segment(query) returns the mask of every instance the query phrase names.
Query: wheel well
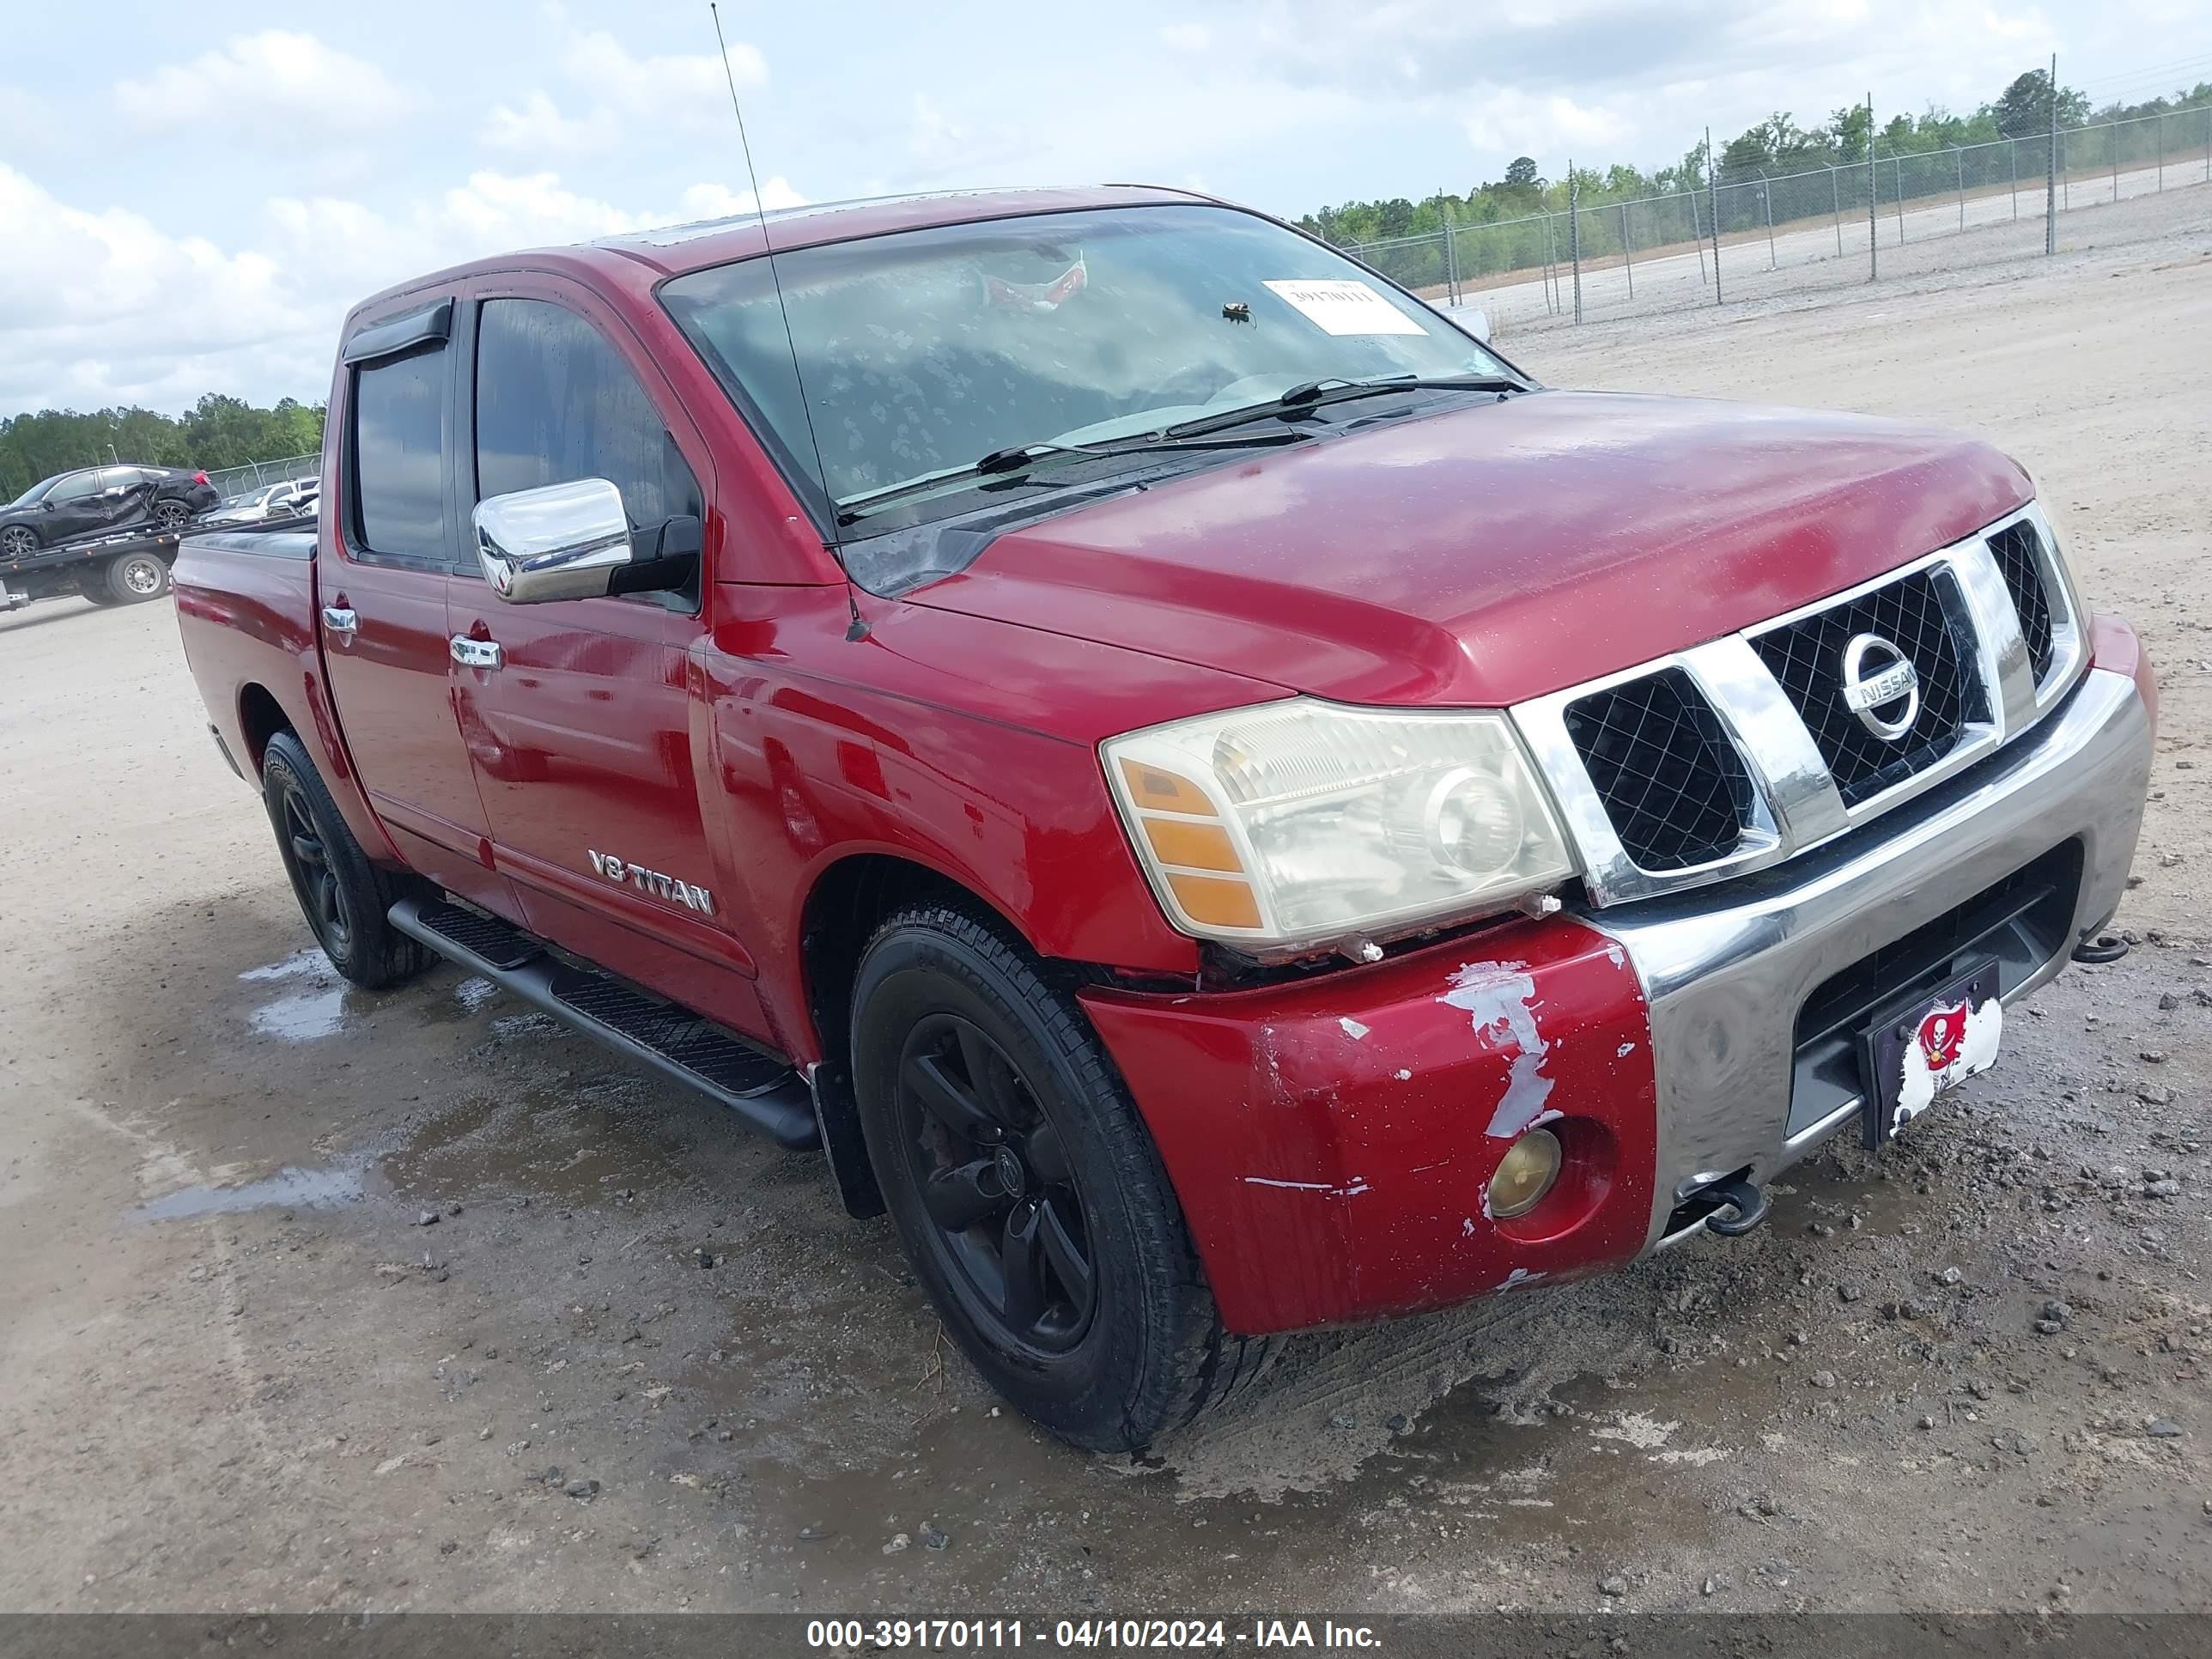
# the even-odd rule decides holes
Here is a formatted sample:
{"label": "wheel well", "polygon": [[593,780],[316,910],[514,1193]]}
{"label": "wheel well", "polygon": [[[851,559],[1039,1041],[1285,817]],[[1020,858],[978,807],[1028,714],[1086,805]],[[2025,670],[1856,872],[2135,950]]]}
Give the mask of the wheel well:
{"label": "wheel well", "polygon": [[800,947],[808,1007],[823,1058],[813,1080],[828,1152],[848,1211],[858,1217],[878,1214],[883,1209],[861,1139],[851,1069],[851,993],[862,953],[881,924],[896,911],[915,903],[938,900],[975,913],[1018,941],[1023,934],[994,906],[964,885],[924,866],[891,855],[855,854],[825,870],[810,892],[802,915]]}
{"label": "wheel well", "polygon": [[248,684],[240,695],[240,727],[253,771],[258,777],[267,743],[277,732],[292,730],[291,724],[272,695],[259,684]]}

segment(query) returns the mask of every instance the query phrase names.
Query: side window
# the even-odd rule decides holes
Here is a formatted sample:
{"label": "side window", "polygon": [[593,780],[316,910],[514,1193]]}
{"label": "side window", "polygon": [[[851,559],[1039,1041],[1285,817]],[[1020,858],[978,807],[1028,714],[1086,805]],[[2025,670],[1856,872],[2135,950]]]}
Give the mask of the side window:
{"label": "side window", "polygon": [[657,409],[626,362],[592,324],[550,301],[495,298],[481,307],[477,347],[475,435],[479,500],[545,484],[595,477],[605,478],[620,489],[633,529],[652,529],[680,514],[704,515],[700,488]]}
{"label": "side window", "polygon": [[446,562],[449,556],[441,458],[446,446],[447,358],[442,347],[362,365],[356,372],[351,414],[357,534],[362,550],[373,556]]}

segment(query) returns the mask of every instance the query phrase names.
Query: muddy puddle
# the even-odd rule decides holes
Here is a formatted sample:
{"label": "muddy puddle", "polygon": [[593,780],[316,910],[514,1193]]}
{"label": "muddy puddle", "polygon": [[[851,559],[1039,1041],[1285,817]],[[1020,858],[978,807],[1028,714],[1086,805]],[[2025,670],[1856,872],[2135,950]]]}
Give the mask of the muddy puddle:
{"label": "muddy puddle", "polygon": [[233,1185],[200,1184],[177,1190],[139,1206],[136,1216],[149,1221],[178,1220],[272,1208],[295,1209],[335,1208],[358,1202],[367,1195],[368,1180],[362,1164],[315,1168],[287,1167],[264,1179]]}
{"label": "muddy puddle", "polygon": [[336,1036],[345,1028],[349,1016],[358,1006],[367,1006],[367,998],[338,976],[319,949],[310,946],[277,962],[241,972],[237,975],[241,983],[276,990],[276,994],[247,1011],[247,1023],[255,1032],[289,1042],[308,1042]]}

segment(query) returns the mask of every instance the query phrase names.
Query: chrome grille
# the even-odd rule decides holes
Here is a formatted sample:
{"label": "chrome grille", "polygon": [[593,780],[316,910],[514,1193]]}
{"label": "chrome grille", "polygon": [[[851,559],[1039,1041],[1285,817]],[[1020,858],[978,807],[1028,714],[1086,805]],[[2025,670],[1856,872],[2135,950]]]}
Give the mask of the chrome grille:
{"label": "chrome grille", "polygon": [[1712,861],[1734,852],[1748,824],[1753,793],[1747,770],[1708,704],[1686,672],[1677,667],[1591,694],[1568,706],[1565,726],[1624,845],[1641,868],[1672,872]]}
{"label": "chrome grille", "polygon": [[[1932,567],[1751,638],[1752,643],[1811,732],[1846,807],[1856,806],[1943,759],[1957,744],[1968,722],[1988,720],[1987,702],[1971,666],[1974,639],[1954,580],[1948,570]],[[1844,702],[1842,669],[1847,645],[1863,633],[1881,636],[1901,650],[1917,672],[1921,702],[1918,716],[1904,740],[1888,740],[1871,730]]]}
{"label": "chrome grille", "polygon": [[[1818,604],[1653,661],[1516,705],[1512,717],[1549,785],[1578,857],[1587,899],[1600,907],[1687,889],[1764,868],[1828,841],[1938,785],[2041,719],[2073,690],[2087,662],[2087,639],[2046,520],[2033,503],[1970,537]],[[1876,636],[1856,653],[1858,700],[1911,663],[1907,688],[1860,715],[1844,698],[1846,652],[1861,634]],[[1907,726],[1888,736],[1877,730],[1903,718],[1912,679],[1920,701]]]}
{"label": "chrome grille", "polygon": [[2047,678],[2056,652],[2051,609],[2042,572],[2039,540],[2034,525],[2023,519],[1988,537],[1988,544],[2014,606],[2036,683],[2039,684]]}

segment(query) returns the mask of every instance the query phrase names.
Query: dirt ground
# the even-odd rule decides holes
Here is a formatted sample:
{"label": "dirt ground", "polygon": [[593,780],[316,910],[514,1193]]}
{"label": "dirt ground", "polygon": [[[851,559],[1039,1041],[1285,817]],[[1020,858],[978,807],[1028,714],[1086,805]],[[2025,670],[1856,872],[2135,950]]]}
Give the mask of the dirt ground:
{"label": "dirt ground", "polygon": [[816,1165],[742,1136],[708,1104],[661,1085],[450,969],[391,995],[344,989],[309,949],[254,799],[209,744],[167,604],[113,611],[52,601],[0,623],[0,1609],[722,1608],[998,1612],[1683,1608],[2202,1608],[2212,1603],[2212,1249],[2204,1104],[2212,1073],[2212,944],[2204,909],[2212,765],[2212,544],[2203,501],[2212,452],[2212,226],[2158,241],[1773,308],[1692,313],[1531,340],[1530,367],[1553,383],[1707,392],[1944,418],[1990,434],[2035,471],[2094,598],[2131,614],[2160,664],[2165,716],[2124,962],[2071,970],[2007,1028],[2006,1059],[1881,1163],[1850,1150],[1801,1168],[1757,1236],[1699,1241],[1614,1279],[1296,1346],[1255,1396],[1141,1464],[1076,1455],[999,1410],[940,1336],[884,1225],[846,1220]]}

